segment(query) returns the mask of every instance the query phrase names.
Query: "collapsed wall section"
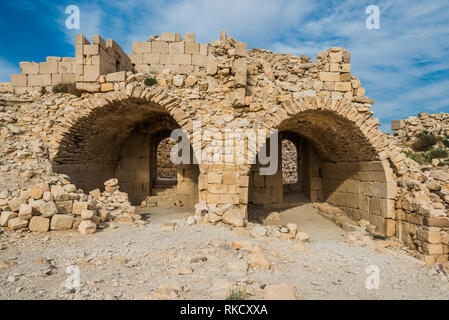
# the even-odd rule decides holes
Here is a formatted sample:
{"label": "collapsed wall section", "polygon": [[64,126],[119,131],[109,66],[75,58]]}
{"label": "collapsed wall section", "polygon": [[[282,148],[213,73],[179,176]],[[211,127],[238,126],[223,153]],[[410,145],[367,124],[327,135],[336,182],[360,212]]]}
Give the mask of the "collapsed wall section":
{"label": "collapsed wall section", "polygon": [[409,137],[418,135],[421,132],[425,131],[433,133],[439,135],[439,134],[449,136],[449,113],[443,113],[443,112],[434,114],[424,113],[423,112],[418,114],[418,116],[411,116],[406,119],[398,120],[391,120],[391,128],[395,136],[402,137]]}

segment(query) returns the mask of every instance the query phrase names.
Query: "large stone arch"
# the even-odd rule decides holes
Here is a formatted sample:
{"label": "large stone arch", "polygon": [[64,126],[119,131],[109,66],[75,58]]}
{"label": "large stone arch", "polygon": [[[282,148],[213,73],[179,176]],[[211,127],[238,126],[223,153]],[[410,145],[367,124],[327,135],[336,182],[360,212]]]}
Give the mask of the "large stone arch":
{"label": "large stone arch", "polygon": [[[121,190],[128,193],[132,202],[138,204],[147,197],[151,195],[153,184],[155,168],[151,163],[155,158],[156,147],[162,136],[167,136],[167,132],[180,128],[190,135],[192,129],[190,118],[186,105],[175,90],[151,87],[135,84],[129,84],[125,89],[113,92],[96,94],[72,101],[73,112],[64,115],[64,120],[55,128],[50,145],[50,158],[55,172],[67,174],[73,183],[86,191],[102,187],[103,182],[113,177],[118,178],[121,186]],[[186,176],[173,192],[181,192],[186,196],[194,194],[196,198],[188,201],[190,206],[197,202],[197,171],[182,165],[179,169],[181,175]],[[187,182],[191,189],[186,190]]]}
{"label": "large stone arch", "polygon": [[[299,100],[292,99],[284,101],[275,113],[265,114],[264,128],[271,131],[275,129],[290,134],[297,134],[302,144],[302,155],[304,162],[304,192],[311,201],[324,201],[342,208],[348,215],[357,220],[366,219],[376,226],[380,233],[391,236],[395,233],[395,211],[396,183],[387,150],[388,143],[381,131],[377,129],[379,122],[368,113],[359,112],[356,105],[349,100],[337,100],[319,97],[303,97]],[[260,177],[256,172],[255,177],[250,177],[250,189],[257,182],[259,192],[263,191],[264,206],[276,205],[282,202],[282,174]]]}

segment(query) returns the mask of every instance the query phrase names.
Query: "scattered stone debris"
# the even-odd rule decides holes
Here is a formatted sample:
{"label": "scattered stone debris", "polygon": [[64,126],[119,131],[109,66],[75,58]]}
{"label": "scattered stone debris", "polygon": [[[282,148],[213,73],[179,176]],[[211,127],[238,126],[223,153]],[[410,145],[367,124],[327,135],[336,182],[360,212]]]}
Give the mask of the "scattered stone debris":
{"label": "scattered stone debris", "polygon": [[136,208],[129,203],[127,194],[119,191],[118,179],[111,179],[105,182],[105,191],[94,190],[88,195],[68,182],[65,176],[56,176],[47,183],[39,183],[28,189],[17,191],[6,190],[0,217],[0,226],[7,227],[11,230],[20,230],[27,229],[32,232],[40,233],[50,231],[75,229],[84,235],[94,233],[97,228],[105,228],[109,221],[127,221],[131,222],[141,220],[141,216],[134,213]]}

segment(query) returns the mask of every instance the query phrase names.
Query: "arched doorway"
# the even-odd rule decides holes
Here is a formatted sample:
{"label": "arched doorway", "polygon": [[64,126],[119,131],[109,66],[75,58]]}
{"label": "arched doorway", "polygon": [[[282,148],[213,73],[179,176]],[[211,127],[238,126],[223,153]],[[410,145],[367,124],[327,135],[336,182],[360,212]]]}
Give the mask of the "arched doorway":
{"label": "arched doorway", "polygon": [[[385,234],[394,234],[394,228],[390,228],[394,221],[394,207],[395,187],[389,180],[386,170],[390,168],[378,158],[377,152],[361,130],[351,121],[333,112],[321,110],[307,110],[290,117],[281,122],[276,128],[279,132],[278,138],[279,170],[273,175],[264,176],[258,173],[261,166],[257,163],[251,167],[249,189],[249,217],[251,221],[251,207],[261,207],[273,210],[280,210],[294,206],[305,199],[312,202],[327,202],[340,208],[350,217],[356,220],[365,219],[377,227],[378,232]],[[279,174],[285,168],[284,164],[285,153],[282,147],[285,139],[296,147],[297,175],[292,175],[289,168],[286,176]],[[285,179],[293,180],[296,176],[299,183],[285,184]],[[291,162],[292,153],[288,156]]]}
{"label": "arched doorway", "polygon": [[[120,190],[127,193],[132,204],[139,206],[144,199],[153,206],[171,207],[176,205],[185,206],[193,206],[198,200],[198,165],[191,164],[169,167],[169,159],[165,158],[167,149],[173,142],[165,143],[173,130],[180,128],[179,124],[167,110],[160,105],[139,99],[131,98],[120,101],[110,102],[90,111],[71,125],[59,143],[57,151],[52,161],[54,172],[67,174],[72,182],[87,192],[97,188],[104,189],[103,183],[110,178],[118,178],[120,186]],[[167,183],[164,188],[169,187],[169,192],[162,192],[158,189],[162,181]],[[159,146],[166,146],[166,148],[158,154]],[[165,177],[169,175],[169,179],[162,179],[161,175]]]}

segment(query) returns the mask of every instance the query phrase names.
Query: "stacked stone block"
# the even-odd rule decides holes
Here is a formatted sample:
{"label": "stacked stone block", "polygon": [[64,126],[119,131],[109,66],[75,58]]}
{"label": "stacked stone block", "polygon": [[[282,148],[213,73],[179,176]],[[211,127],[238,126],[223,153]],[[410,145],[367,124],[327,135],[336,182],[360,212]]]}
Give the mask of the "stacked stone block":
{"label": "stacked stone block", "polygon": [[52,86],[65,82],[75,82],[76,79],[75,74],[75,58],[69,57],[47,57],[45,62],[35,63],[37,62],[20,62],[20,68],[22,72],[21,74],[11,74],[11,85],[14,89],[15,93],[19,94],[27,92],[39,91],[43,88],[51,92]]}
{"label": "stacked stone block", "polygon": [[433,208],[423,201],[409,196],[405,196],[396,203],[396,236],[404,242],[408,247],[417,251],[415,255],[422,260],[429,264],[437,262],[447,261],[449,253],[449,219],[444,211]]}
{"label": "stacked stone block", "polygon": [[345,162],[333,163],[327,162],[322,165],[323,186],[323,191],[324,201],[342,208],[350,217],[356,220],[364,219],[369,221],[372,225],[376,226],[376,231],[387,236],[391,236],[395,234],[395,201],[397,190],[396,183],[386,171],[383,163],[378,161],[371,161],[369,162]]}
{"label": "stacked stone block", "polygon": [[345,98],[361,104],[367,104],[368,109],[375,101],[365,96],[365,89],[361,87],[361,81],[351,75],[350,53],[342,48],[334,47],[325,52],[318,53],[316,65],[319,68],[317,80],[313,83],[313,90],[320,91],[319,95],[329,96],[335,99],[340,99]]}
{"label": "stacked stone block", "polygon": [[179,33],[173,33],[165,32],[158,36],[151,36],[148,41],[142,42],[133,42],[132,47],[133,52],[130,56],[132,64],[134,65],[136,71],[142,73],[160,73],[164,70],[179,74],[184,74],[197,71],[201,68],[207,67],[208,59],[208,45],[195,42],[195,33],[186,33],[183,40]]}
{"label": "stacked stone block", "polygon": [[251,187],[251,202],[256,205],[262,205],[269,208],[274,206],[276,204],[282,203],[283,199],[282,171],[278,170],[275,175],[260,175],[260,165],[255,165],[252,170],[251,181],[250,179]]}

